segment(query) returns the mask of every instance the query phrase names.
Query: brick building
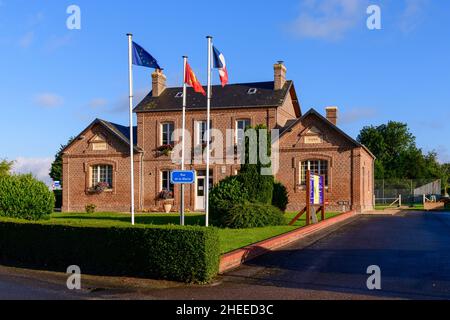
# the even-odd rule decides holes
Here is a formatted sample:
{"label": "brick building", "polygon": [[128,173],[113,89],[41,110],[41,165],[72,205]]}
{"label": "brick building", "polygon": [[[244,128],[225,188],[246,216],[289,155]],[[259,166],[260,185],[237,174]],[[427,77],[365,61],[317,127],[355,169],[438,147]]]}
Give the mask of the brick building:
{"label": "brick building", "polygon": [[[233,129],[235,145],[242,140],[242,129],[249,125],[265,124],[268,128],[279,129],[279,169],[275,177],[288,187],[290,198],[289,210],[301,210],[305,205],[305,173],[307,169],[326,176],[326,196],[331,210],[355,209],[361,211],[372,209],[374,188],[374,157],[368,149],[350,137],[338,128],[338,111],[336,107],[326,107],[326,118],[313,109],[303,113],[292,81],[286,81],[286,68],[281,62],[274,65],[274,80],[269,82],[235,84],[224,87],[214,86],[211,110],[211,127],[225,133],[227,129]],[[86,204],[95,204],[98,211],[109,211],[128,212],[130,207],[130,189],[129,128],[102,120],[96,119],[63,151],[63,212],[83,211]],[[180,164],[174,164],[171,157],[158,151],[159,146],[176,143],[171,136],[174,130],[182,127],[182,88],[166,88],[164,74],[158,70],[152,74],[152,91],[133,109],[137,115],[137,125],[134,129],[135,135],[135,207],[142,211],[161,211],[162,201],[157,198],[162,189],[174,191],[173,209],[177,210],[180,198],[179,187],[170,184],[169,171],[180,168]],[[189,88],[187,98],[187,113],[186,128],[191,134],[192,151],[205,143],[203,135],[206,125],[206,98]],[[204,210],[204,193],[206,185],[206,164],[193,164],[186,167],[197,172],[196,184],[186,186],[186,207],[193,211]],[[239,169],[239,164],[212,164],[209,186],[228,176],[235,174]],[[91,189],[100,182],[107,182],[108,188],[99,194]]]}

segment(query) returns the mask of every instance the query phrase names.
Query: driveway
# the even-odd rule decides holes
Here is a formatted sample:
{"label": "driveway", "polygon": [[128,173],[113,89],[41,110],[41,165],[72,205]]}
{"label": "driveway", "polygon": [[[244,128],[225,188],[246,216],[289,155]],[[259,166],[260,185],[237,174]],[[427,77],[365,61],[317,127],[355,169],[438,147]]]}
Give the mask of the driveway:
{"label": "driveway", "polygon": [[[236,270],[219,277],[211,286],[193,286],[169,284],[157,287],[151,285],[142,287],[136,290],[130,285],[110,292],[106,289],[94,295],[91,291],[81,292],[71,298],[175,299],[362,299],[450,299],[450,215],[443,213],[430,213],[420,212],[394,216],[360,216],[347,225],[302,240],[282,249],[260,257],[250,262]],[[366,284],[368,277],[365,270],[372,265],[380,266],[382,291],[368,291]],[[5,298],[5,280],[9,279],[0,273],[0,298]],[[67,293],[61,287],[61,299],[67,299]],[[32,281],[28,281],[29,285],[36,289]],[[26,299],[35,293],[29,291]]]}

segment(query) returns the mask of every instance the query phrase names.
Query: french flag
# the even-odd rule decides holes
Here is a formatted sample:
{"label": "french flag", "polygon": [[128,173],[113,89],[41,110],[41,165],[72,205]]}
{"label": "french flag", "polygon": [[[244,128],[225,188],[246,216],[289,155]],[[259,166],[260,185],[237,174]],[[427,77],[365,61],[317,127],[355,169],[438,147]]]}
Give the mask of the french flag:
{"label": "french flag", "polygon": [[218,69],[219,71],[220,79],[223,87],[228,84],[228,73],[226,67],[226,63],[224,55],[214,46],[213,45],[214,61],[214,68]]}

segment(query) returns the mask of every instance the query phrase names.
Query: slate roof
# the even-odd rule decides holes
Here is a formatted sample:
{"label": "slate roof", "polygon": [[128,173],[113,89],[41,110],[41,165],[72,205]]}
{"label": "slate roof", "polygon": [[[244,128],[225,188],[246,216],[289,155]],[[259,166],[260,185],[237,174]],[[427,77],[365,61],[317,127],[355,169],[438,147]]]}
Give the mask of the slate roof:
{"label": "slate roof", "polygon": [[[85,129],[68,145],[61,151],[64,152],[74,143],[79,140],[79,138],[83,136],[84,133],[95,125],[99,124],[103,126],[110,132],[118,138],[128,145],[130,145],[130,133],[129,126],[124,126],[103,120],[97,118]],[[142,152],[141,148],[137,146],[137,127],[135,126],[133,127],[134,143],[134,149],[138,152]]]}
{"label": "slate roof", "polygon": [[[100,119],[96,119],[102,123],[110,129],[114,133],[128,144],[130,144],[130,127],[117,124]],[[137,134],[137,126],[133,126],[134,145],[137,146],[137,138],[136,140]]]}
{"label": "slate roof", "polygon": [[[213,86],[212,93],[211,108],[215,109],[273,107],[277,107],[282,105],[293,84],[293,81],[287,81],[282,90],[274,90],[274,81],[260,82],[233,84],[223,87],[219,85]],[[153,97],[151,92],[135,107],[134,112],[144,112],[167,111],[182,110],[182,97],[176,97],[177,93],[182,93],[183,89],[180,87],[176,88],[168,88],[158,97]],[[207,100],[206,97],[199,93],[195,93],[192,88],[188,88],[187,95],[187,110],[206,109]],[[249,89],[256,89],[256,93],[249,95]]]}

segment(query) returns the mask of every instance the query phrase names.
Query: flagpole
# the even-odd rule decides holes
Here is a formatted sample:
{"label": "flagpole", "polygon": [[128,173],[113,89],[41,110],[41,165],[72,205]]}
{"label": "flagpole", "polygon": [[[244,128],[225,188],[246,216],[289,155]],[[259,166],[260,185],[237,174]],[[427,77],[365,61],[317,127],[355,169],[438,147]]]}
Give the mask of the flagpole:
{"label": "flagpole", "polygon": [[[187,56],[183,56],[183,100],[182,123],[182,156],[181,171],[185,170],[185,139],[186,119],[186,115],[187,95],[186,72]],[[181,219],[180,223],[183,227],[185,224],[185,185],[181,183],[181,198],[180,215],[180,219]]]}
{"label": "flagpole", "polygon": [[132,36],[134,36],[131,33],[127,34],[128,38],[128,42],[129,48],[128,52],[129,56],[128,62],[129,64],[129,112],[130,134],[130,167],[131,187],[130,194],[131,202],[131,209],[132,225],[135,225],[135,218],[134,195],[134,140],[133,133],[134,135],[133,124],[133,110],[132,112],[133,104],[133,90],[132,55]]}
{"label": "flagpole", "polygon": [[207,35],[208,47],[208,54],[207,87],[207,144],[206,153],[207,151],[206,160],[206,181],[205,186],[206,184],[205,201],[205,213],[206,227],[210,226],[209,225],[209,192],[210,170],[210,144],[211,138],[210,127],[211,117],[210,113],[211,105],[211,83],[212,55],[212,37]]}

